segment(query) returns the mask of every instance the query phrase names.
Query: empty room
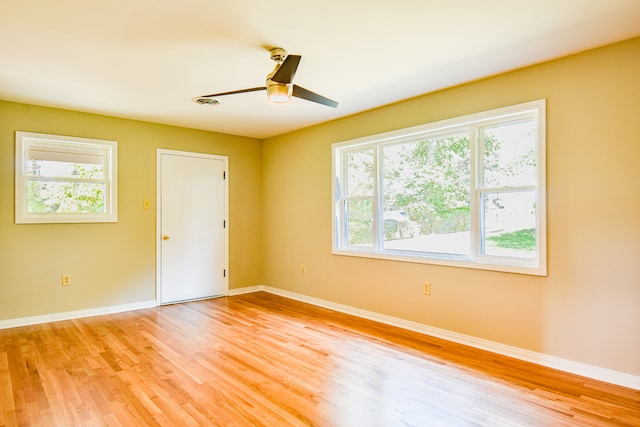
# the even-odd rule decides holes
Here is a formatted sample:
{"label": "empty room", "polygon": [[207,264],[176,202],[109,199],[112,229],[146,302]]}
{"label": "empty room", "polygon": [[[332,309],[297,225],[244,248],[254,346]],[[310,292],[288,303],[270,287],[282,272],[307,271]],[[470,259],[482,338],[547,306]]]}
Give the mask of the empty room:
{"label": "empty room", "polygon": [[433,1],[155,1],[3,1],[0,31],[0,426],[579,426],[640,425],[640,14],[639,0]]}

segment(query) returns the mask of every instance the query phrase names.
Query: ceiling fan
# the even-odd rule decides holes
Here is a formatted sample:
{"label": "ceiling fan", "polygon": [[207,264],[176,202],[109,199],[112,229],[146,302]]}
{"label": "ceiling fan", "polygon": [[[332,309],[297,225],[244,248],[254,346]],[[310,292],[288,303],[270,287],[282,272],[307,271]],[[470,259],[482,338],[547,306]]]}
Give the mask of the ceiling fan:
{"label": "ceiling fan", "polygon": [[200,104],[217,104],[218,102],[212,98],[229,95],[258,91],[266,90],[268,98],[273,102],[279,103],[288,102],[292,96],[335,108],[339,105],[337,102],[292,83],[301,58],[301,55],[287,55],[286,49],[280,48],[274,48],[270,50],[271,59],[275,61],[276,65],[273,71],[266,76],[266,87],[257,87],[232,91],[206,95],[194,98],[194,101]]}

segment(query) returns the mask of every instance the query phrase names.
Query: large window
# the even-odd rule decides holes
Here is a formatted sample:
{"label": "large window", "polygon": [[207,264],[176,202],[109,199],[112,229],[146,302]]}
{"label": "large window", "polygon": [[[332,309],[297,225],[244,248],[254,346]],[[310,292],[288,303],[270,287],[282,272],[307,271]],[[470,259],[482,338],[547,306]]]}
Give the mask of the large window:
{"label": "large window", "polygon": [[109,141],[22,132],[16,132],[16,166],[15,223],[105,222],[117,222],[117,142]]}
{"label": "large window", "polygon": [[430,263],[540,275],[546,275],[545,164],[545,101],[541,100],[374,136],[333,144],[335,182],[334,193],[334,253],[340,254]]}

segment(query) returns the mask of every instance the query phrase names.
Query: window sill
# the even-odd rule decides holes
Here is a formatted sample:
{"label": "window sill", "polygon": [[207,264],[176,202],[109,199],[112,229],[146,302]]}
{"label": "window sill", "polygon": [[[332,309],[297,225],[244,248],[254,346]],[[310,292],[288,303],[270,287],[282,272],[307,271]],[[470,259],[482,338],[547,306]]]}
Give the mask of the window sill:
{"label": "window sill", "polygon": [[546,266],[539,266],[519,259],[517,264],[502,264],[490,263],[491,259],[487,257],[486,261],[479,259],[473,260],[442,256],[443,257],[434,257],[403,255],[391,253],[380,253],[363,250],[355,250],[333,249],[332,255],[367,258],[394,261],[436,265],[443,266],[493,271],[538,276],[547,276]]}

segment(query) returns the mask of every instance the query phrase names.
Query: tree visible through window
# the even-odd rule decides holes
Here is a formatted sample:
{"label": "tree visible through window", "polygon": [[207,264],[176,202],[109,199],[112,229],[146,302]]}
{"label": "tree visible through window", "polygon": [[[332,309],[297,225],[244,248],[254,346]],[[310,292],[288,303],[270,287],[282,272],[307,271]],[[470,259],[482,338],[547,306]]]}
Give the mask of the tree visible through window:
{"label": "tree visible through window", "polygon": [[112,222],[117,220],[116,142],[104,141],[17,132],[16,143],[18,158],[16,170],[16,222]]}
{"label": "tree visible through window", "polygon": [[449,134],[381,147],[382,155],[382,171],[384,179],[383,218],[385,231],[384,236],[383,249],[456,254],[468,254],[470,250],[470,238],[469,234],[471,218],[470,211],[470,139],[467,132]]}
{"label": "tree visible through window", "polygon": [[544,101],[521,105],[334,145],[334,156],[339,198],[334,206],[336,235],[334,253],[438,263],[545,275],[545,246],[544,177]]}

